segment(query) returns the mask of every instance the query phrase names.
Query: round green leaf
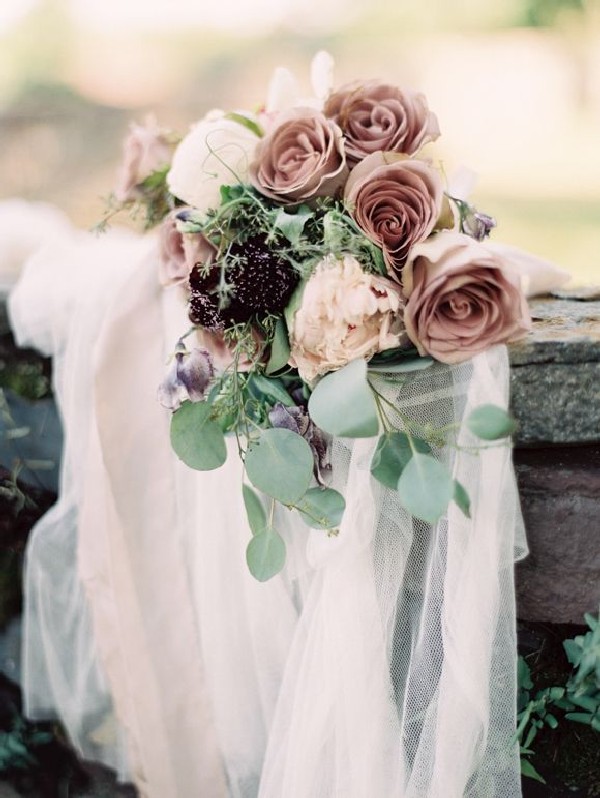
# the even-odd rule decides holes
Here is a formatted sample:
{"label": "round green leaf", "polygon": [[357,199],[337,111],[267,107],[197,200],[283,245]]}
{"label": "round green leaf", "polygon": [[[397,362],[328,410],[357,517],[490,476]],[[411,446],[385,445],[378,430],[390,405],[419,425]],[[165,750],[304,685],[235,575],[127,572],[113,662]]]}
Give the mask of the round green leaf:
{"label": "round green leaf", "polygon": [[333,435],[356,438],[371,437],[377,434],[379,427],[376,403],[367,381],[367,363],[362,359],[356,359],[339,370],[328,374],[319,381],[309,399],[309,413],[314,423],[323,430]]}
{"label": "round green leaf", "polygon": [[[371,472],[374,477],[385,486],[395,490],[397,486],[399,477],[413,455],[413,450],[408,436],[403,432],[396,431],[382,435],[379,440],[371,462]],[[432,450],[425,440],[413,437],[412,442],[415,449],[424,454],[429,454]]]}
{"label": "round green leaf", "polygon": [[429,455],[418,453],[413,455],[400,476],[397,487],[401,503],[413,516],[432,524],[436,522],[444,513],[454,494],[454,482],[446,467]]}
{"label": "round green leaf", "polygon": [[454,480],[454,492],[453,499],[459,508],[467,518],[471,519],[470,506],[470,498],[465,488],[458,480]]}
{"label": "round green leaf", "polygon": [[512,434],[516,428],[516,424],[513,418],[502,408],[496,405],[490,404],[486,404],[475,408],[471,413],[467,419],[467,426],[472,433],[478,437],[485,440],[495,440]]}
{"label": "round green leaf", "polygon": [[268,375],[272,374],[284,368],[287,364],[289,359],[290,353],[289,337],[285,321],[283,317],[279,317],[276,322],[273,340],[271,344],[270,355],[265,370]]}
{"label": "round green leaf", "polygon": [[283,538],[273,529],[269,528],[251,538],[246,550],[246,560],[251,574],[260,582],[267,581],[281,571],[285,563],[286,555],[286,547]]}
{"label": "round green leaf", "polygon": [[323,489],[316,487],[308,490],[298,501],[295,506],[308,526],[319,529],[331,529],[339,526],[345,509],[345,499],[338,491],[328,488]]}
{"label": "round green leaf", "polygon": [[304,438],[292,431],[279,428],[270,428],[262,431],[259,439],[248,449],[245,459],[246,472],[249,480],[258,490],[276,499],[286,505],[293,505],[308,489],[313,473],[313,456],[309,445]]}
{"label": "round green leaf", "polygon": [[249,378],[247,383],[249,391],[259,400],[265,398],[272,403],[280,402],[286,406],[294,406],[295,403],[286,390],[280,379],[276,377],[268,377],[254,372]]}
{"label": "round green leaf", "polygon": [[387,365],[380,363],[368,366],[368,370],[377,373],[407,373],[407,372],[423,370],[431,366],[435,361],[429,357],[417,357],[417,358]]}
{"label": "round green leaf", "polygon": [[254,490],[244,483],[242,489],[245,508],[248,519],[249,525],[253,535],[257,535],[265,530],[267,526],[266,514],[260,498]]}
{"label": "round green leaf", "polygon": [[170,431],[171,445],[178,457],[188,466],[197,470],[212,470],[218,468],[225,462],[227,455],[224,435],[218,424],[210,418],[212,407],[206,401],[193,403],[186,400],[172,416]]}

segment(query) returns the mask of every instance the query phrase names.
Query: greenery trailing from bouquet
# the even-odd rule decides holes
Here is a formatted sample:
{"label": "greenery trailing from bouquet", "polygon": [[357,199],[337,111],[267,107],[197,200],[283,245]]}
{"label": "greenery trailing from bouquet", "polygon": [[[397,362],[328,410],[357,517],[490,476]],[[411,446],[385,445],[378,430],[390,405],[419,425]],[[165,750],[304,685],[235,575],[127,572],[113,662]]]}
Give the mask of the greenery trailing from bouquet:
{"label": "greenery trailing from bouquet", "polygon": [[[171,442],[178,457],[194,470],[218,469],[227,458],[226,436],[234,435],[244,468],[243,498],[252,535],[247,551],[248,568],[259,581],[273,577],[285,564],[285,544],[274,525],[276,502],[300,514],[309,526],[335,535],[345,510],[345,497],[329,486],[331,437],[377,438],[371,466],[371,477],[397,493],[404,508],[415,517],[434,525],[454,502],[469,517],[469,494],[437,456],[443,446],[456,445],[457,428],[419,424],[399,412],[382,390],[388,380],[405,387],[424,369],[463,362],[492,346],[525,335],[530,321],[519,278],[486,240],[496,222],[447,188],[443,170],[427,149],[439,135],[438,123],[422,94],[377,81],[360,82],[332,90],[328,57],[319,53],[314,64],[314,97],[290,97],[289,78],[276,77],[260,111],[210,112],[180,141],[153,121],[133,126],[125,143],[123,165],[107,217],[124,208],[142,216],[146,227],[159,223],[160,274],[163,285],[185,293],[191,327],[178,340],[158,399],[172,411]],[[504,409],[489,404],[473,411],[465,424],[484,446],[511,435],[514,424]]]}

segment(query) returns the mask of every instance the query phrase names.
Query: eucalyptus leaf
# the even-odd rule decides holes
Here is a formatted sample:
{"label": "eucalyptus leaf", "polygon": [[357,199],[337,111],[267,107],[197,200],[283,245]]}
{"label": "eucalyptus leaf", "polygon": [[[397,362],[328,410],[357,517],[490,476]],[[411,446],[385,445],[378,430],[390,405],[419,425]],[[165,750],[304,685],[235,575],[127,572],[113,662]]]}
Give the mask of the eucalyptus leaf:
{"label": "eucalyptus leaf", "polygon": [[306,280],[301,280],[295,289],[284,311],[284,316],[288,331],[292,331],[294,326],[294,319],[296,312],[302,304],[304,292],[308,281]]}
{"label": "eucalyptus leaf", "polygon": [[307,491],[313,475],[313,454],[307,441],[296,433],[282,428],[269,428],[262,431],[257,442],[253,442],[246,454],[245,461],[246,472],[249,480],[258,490],[276,499],[285,505],[294,505]]}
{"label": "eucalyptus leaf", "polygon": [[286,554],[285,541],[274,528],[269,527],[252,537],[246,549],[246,560],[251,573],[259,582],[265,582],[281,571],[285,564]]}
{"label": "eucalyptus leaf", "polygon": [[485,440],[496,440],[511,435],[516,428],[516,424],[513,418],[502,408],[496,405],[490,404],[485,404],[475,408],[467,419],[467,426],[472,433],[478,437]]}
{"label": "eucalyptus leaf", "polygon": [[429,357],[421,357],[413,359],[408,359],[398,363],[391,363],[388,365],[382,364],[368,365],[369,371],[376,373],[405,373],[423,370],[430,367],[435,361]]}
{"label": "eucalyptus leaf", "polygon": [[269,359],[265,370],[268,375],[278,371],[286,366],[289,360],[290,352],[289,337],[285,321],[283,317],[279,317],[276,322],[273,340],[272,340]]}
{"label": "eucalyptus leaf", "polygon": [[251,118],[238,112],[228,112],[225,116],[226,119],[233,121],[241,125],[253,133],[258,137],[263,137],[264,132],[258,123]]}
{"label": "eucalyptus leaf", "polygon": [[400,476],[397,488],[402,505],[415,517],[432,524],[436,522],[444,513],[454,494],[454,482],[447,468],[431,456],[416,452],[410,460]]}
{"label": "eucalyptus leaf", "polygon": [[470,506],[470,498],[465,488],[458,480],[454,480],[454,492],[453,499],[459,508],[467,518],[471,519]]}
{"label": "eucalyptus leaf", "polygon": [[279,379],[275,377],[268,377],[255,372],[250,375],[247,385],[251,393],[260,400],[266,397],[273,403],[279,402],[287,406],[294,406],[295,403]]}
{"label": "eucalyptus leaf", "polygon": [[375,354],[369,362],[369,367],[387,364],[404,362],[404,361],[417,359],[419,356],[418,351],[415,347],[405,348],[396,347],[384,350]]}
{"label": "eucalyptus leaf", "polygon": [[275,227],[280,230],[290,243],[294,246],[298,245],[306,224],[310,218],[314,217],[314,213],[309,206],[302,204],[296,209],[294,213],[290,213],[283,208],[280,208],[275,218],[274,223]]}
{"label": "eucalyptus leaf", "polygon": [[340,525],[345,508],[345,499],[338,491],[328,488],[323,489],[316,487],[308,490],[298,501],[295,506],[309,527],[320,529],[331,529]]}
{"label": "eucalyptus leaf", "polygon": [[345,437],[361,438],[375,436],[379,428],[379,423],[376,404],[367,380],[367,364],[362,358],[349,363],[340,370],[327,374],[318,383],[311,394],[308,407],[310,416],[316,425],[330,434]]}
{"label": "eucalyptus leaf", "polygon": [[[371,462],[371,473],[373,477],[387,487],[394,490],[397,488],[398,480],[403,470],[413,455],[413,451],[409,437],[403,432],[396,431],[386,433],[380,437]],[[416,437],[411,440],[414,447],[418,452],[424,454],[432,453],[428,443],[422,439]]]}
{"label": "eucalyptus leaf", "polygon": [[267,520],[265,510],[259,495],[249,486],[243,483],[242,488],[244,504],[250,528],[253,535],[261,534],[267,527]]}
{"label": "eucalyptus leaf", "polygon": [[193,403],[186,400],[172,416],[170,431],[171,445],[177,456],[188,466],[197,470],[212,470],[218,468],[225,462],[227,455],[224,435],[218,424],[210,418],[212,407],[206,401]]}

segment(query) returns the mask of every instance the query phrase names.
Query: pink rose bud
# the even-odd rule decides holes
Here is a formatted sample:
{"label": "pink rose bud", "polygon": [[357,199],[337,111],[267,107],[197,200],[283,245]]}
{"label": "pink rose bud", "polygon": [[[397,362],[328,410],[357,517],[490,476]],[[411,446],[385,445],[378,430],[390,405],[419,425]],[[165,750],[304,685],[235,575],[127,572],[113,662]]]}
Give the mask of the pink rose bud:
{"label": "pink rose bud", "polygon": [[154,172],[170,164],[173,151],[173,147],[168,138],[167,131],[159,127],[153,117],[148,117],[144,125],[131,124],[129,133],[123,144],[123,158],[114,192],[117,201],[125,202],[137,199],[140,195],[139,185]]}

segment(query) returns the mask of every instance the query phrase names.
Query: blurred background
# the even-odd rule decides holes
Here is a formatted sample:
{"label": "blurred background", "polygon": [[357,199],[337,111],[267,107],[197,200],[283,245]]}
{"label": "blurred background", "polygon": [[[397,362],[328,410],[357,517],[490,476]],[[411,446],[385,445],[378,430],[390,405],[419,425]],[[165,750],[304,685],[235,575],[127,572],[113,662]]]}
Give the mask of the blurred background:
{"label": "blurred background", "polygon": [[0,198],[16,197],[53,202],[81,227],[90,227],[101,217],[120,157],[121,142],[130,120],[142,121],[148,111],[155,112],[160,123],[181,132],[211,108],[254,108],[263,103],[270,75],[277,65],[288,65],[307,88],[310,60],[318,49],[327,49],[336,59],[336,87],[351,79],[377,77],[424,91],[443,131],[438,144],[448,174],[465,165],[479,175],[472,201],[500,221],[494,238],[521,246],[570,270],[576,283],[600,282],[600,0],[505,0],[501,3],[463,0],[273,0],[0,0]]}

